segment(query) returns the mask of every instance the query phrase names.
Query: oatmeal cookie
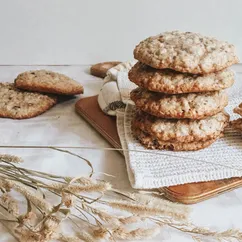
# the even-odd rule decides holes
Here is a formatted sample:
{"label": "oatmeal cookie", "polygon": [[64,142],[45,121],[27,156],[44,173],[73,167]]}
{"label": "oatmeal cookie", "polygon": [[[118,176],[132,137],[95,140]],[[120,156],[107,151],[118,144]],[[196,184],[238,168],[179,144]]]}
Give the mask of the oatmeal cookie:
{"label": "oatmeal cookie", "polygon": [[220,41],[211,37],[207,37],[197,33],[174,31],[170,32],[165,32],[156,36],[150,37],[140,42],[136,47],[134,51],[134,57],[141,62],[154,68],[159,69],[169,68],[177,71],[195,74],[203,74],[215,72],[222,70],[240,61],[236,55],[234,46],[224,41]]}
{"label": "oatmeal cookie", "polygon": [[185,143],[179,142],[166,141],[158,140],[157,138],[153,137],[150,135],[137,128],[132,128],[133,134],[134,136],[145,148],[150,149],[168,150],[179,151],[193,151],[205,148],[209,146],[217,140],[215,139],[211,139],[206,141],[202,141],[186,142]]}
{"label": "oatmeal cookie", "polygon": [[129,72],[129,79],[137,85],[151,91],[166,93],[171,94],[175,94],[197,92],[203,92],[214,91],[228,88],[233,85],[234,81],[234,71],[227,69],[217,72],[209,74],[201,75],[192,74],[177,72],[170,69],[155,69],[140,62],[137,62]]}
{"label": "oatmeal cookie", "polygon": [[231,125],[234,129],[242,131],[242,118],[239,118],[239,119],[231,121],[230,123]]}
{"label": "oatmeal cookie", "polygon": [[11,83],[0,83],[0,117],[16,119],[25,119],[34,117],[39,115],[43,113],[49,109],[57,103],[57,99],[56,97],[43,94],[28,92],[19,90],[13,86],[15,85]]}
{"label": "oatmeal cookie", "polygon": [[224,112],[221,112],[213,116],[201,120],[181,119],[183,120],[169,119],[161,119],[143,112],[144,111],[137,110],[136,114],[133,120],[133,127],[139,128],[142,131],[161,141],[184,142],[205,141],[217,138],[219,136],[220,136],[224,129],[227,125],[229,120],[229,115]]}
{"label": "oatmeal cookie", "polygon": [[234,110],[234,113],[236,113],[242,116],[242,102],[238,107],[234,108],[233,112]]}
{"label": "oatmeal cookie", "polygon": [[90,70],[90,74],[98,77],[105,78],[108,70],[116,66],[122,62],[116,61],[112,61],[114,62],[108,62],[98,63],[94,65],[91,66]]}
{"label": "oatmeal cookie", "polygon": [[152,115],[163,118],[172,118],[179,119],[183,118],[194,119],[203,119],[221,112],[228,103],[228,97],[226,93],[222,91],[218,91],[203,93],[194,93],[171,95],[148,91],[141,88],[137,88],[132,90],[130,94],[131,99],[139,109]]}
{"label": "oatmeal cookie", "polygon": [[71,95],[82,94],[84,90],[82,85],[65,75],[58,73],[50,71],[44,70],[36,70],[34,71],[29,71],[19,74],[15,80],[15,86],[20,89],[31,91],[41,92],[46,93],[52,93],[62,95]]}

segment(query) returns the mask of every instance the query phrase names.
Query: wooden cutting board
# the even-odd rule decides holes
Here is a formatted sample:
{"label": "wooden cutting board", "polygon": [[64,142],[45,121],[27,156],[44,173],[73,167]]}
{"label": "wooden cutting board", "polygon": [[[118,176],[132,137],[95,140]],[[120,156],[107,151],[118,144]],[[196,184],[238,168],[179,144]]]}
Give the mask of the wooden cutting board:
{"label": "wooden cutting board", "polygon": [[[161,188],[165,196],[170,200],[186,204],[191,204],[199,202],[210,198],[239,187],[242,185],[242,178],[231,178],[227,179],[205,182],[192,183]],[[91,97],[83,98],[76,103],[76,111],[104,137],[112,146],[118,149],[121,149],[121,146],[119,138],[116,127],[116,121],[115,117],[105,115],[99,107],[97,100],[97,96],[93,96]]]}

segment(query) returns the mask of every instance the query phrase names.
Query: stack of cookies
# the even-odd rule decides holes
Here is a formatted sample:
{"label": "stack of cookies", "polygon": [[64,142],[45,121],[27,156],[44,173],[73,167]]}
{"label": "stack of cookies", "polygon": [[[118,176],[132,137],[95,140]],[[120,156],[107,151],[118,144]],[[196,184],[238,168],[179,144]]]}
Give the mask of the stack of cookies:
{"label": "stack of cookies", "polygon": [[220,41],[210,37],[205,37],[197,33],[173,31],[148,38],[138,44],[134,51],[134,56],[138,61],[133,67],[129,73],[129,79],[140,87],[132,91],[130,96],[137,108],[136,114],[132,123],[132,130],[134,135],[146,148],[155,149],[184,150],[196,150],[204,148],[210,145],[223,134],[223,131],[229,121],[229,117],[223,110],[228,103],[228,97],[224,90],[234,84],[234,75],[232,71],[226,68],[238,62],[234,46],[226,42]]}
{"label": "stack of cookies", "polygon": [[29,71],[19,74],[16,79],[14,83],[0,83],[0,117],[16,119],[22,119],[31,118],[39,115],[43,113],[48,110],[56,104],[59,96],[62,95],[74,95],[83,93],[83,87],[77,82],[65,75],[58,73],[50,71],[42,70],[38,70],[34,71]]}

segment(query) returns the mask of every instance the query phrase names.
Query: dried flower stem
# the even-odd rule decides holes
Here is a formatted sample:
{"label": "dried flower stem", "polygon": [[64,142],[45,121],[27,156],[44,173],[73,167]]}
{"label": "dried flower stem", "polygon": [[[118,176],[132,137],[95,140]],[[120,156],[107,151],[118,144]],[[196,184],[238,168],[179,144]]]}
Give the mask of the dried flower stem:
{"label": "dried flower stem", "polygon": [[89,176],[92,177],[92,176],[94,172],[93,166],[92,165],[90,161],[83,157],[67,150],[54,147],[50,147],[51,149],[56,150],[61,152],[66,153],[79,158],[80,159],[84,160],[88,165],[91,169],[91,172]]}

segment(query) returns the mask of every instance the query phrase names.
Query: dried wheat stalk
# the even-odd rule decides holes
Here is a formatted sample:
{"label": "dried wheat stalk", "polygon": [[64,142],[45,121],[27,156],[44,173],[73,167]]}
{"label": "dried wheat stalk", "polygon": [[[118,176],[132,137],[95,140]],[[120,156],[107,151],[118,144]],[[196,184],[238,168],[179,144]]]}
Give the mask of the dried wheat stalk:
{"label": "dried wheat stalk", "polygon": [[[148,194],[136,193],[127,193],[113,189],[110,183],[88,177],[66,177],[22,168],[19,164],[22,160],[18,157],[7,155],[0,155],[0,184],[1,188],[0,201],[0,222],[11,227],[13,234],[20,241],[38,241],[42,242],[57,239],[64,242],[74,241],[85,241],[89,242],[101,240],[109,241],[113,241],[117,239],[130,240],[136,240],[154,237],[161,231],[165,225],[191,235],[194,240],[201,241],[204,236],[219,240],[226,240],[233,239],[242,240],[242,232],[235,230],[229,230],[221,232],[211,231],[209,229],[197,227],[187,221],[189,212],[187,206],[176,204]],[[19,202],[12,195],[13,191],[18,193],[25,198],[26,204],[26,210],[22,215],[19,208]],[[64,222],[69,222],[73,228],[73,235],[64,235],[60,225]],[[57,204],[51,203],[48,198],[51,192],[56,198]],[[110,192],[115,195],[115,199],[110,196]],[[134,229],[128,228],[131,223]],[[149,223],[149,227],[143,226]]]}

